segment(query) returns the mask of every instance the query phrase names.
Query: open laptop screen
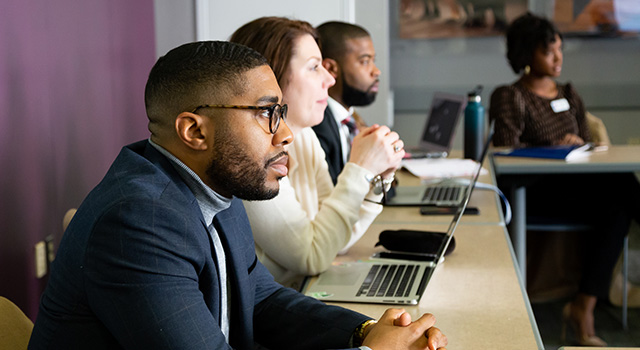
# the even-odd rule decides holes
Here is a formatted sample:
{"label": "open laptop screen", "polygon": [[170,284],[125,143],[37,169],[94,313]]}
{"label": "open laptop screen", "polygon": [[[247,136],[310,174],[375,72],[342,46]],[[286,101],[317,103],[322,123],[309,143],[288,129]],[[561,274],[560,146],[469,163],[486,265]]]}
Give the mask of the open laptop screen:
{"label": "open laptop screen", "polygon": [[430,151],[438,151],[449,152],[454,138],[454,134],[461,114],[466,104],[466,97],[461,95],[456,95],[439,92],[435,92],[430,109],[429,115],[426,122],[420,142],[420,149]]}
{"label": "open laptop screen", "polygon": [[469,203],[471,195],[480,175],[483,163],[486,158],[495,130],[495,121],[492,121],[489,127],[488,133],[486,137],[480,159],[477,165],[477,168],[468,186],[465,198],[458,207],[453,219],[447,231],[447,237],[441,246],[438,252],[438,257],[443,257],[451,241],[454,232]]}

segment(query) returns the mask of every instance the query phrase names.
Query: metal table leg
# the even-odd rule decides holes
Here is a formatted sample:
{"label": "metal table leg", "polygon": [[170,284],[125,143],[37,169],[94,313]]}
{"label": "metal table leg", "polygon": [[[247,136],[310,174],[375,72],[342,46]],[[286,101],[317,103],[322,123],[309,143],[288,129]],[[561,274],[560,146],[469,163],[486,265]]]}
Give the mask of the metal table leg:
{"label": "metal table leg", "polygon": [[509,230],[514,247],[514,249],[522,278],[524,286],[526,287],[526,186],[514,186],[511,190],[513,215]]}

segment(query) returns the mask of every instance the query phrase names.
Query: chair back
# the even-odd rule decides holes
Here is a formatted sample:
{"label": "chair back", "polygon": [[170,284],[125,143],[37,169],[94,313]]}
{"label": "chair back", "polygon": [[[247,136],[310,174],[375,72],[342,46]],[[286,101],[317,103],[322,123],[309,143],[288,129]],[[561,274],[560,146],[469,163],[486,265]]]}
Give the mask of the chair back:
{"label": "chair back", "polygon": [[9,300],[0,296],[0,350],[5,350],[26,349],[30,338],[33,327],[32,321],[13,303]]}
{"label": "chair back", "polygon": [[608,146],[612,145],[606,128],[604,124],[601,119],[586,111],[586,118],[589,130],[591,134],[592,140],[596,145]]}
{"label": "chair back", "polygon": [[75,214],[77,210],[76,208],[70,208],[65,214],[62,222],[63,232],[64,232]]}

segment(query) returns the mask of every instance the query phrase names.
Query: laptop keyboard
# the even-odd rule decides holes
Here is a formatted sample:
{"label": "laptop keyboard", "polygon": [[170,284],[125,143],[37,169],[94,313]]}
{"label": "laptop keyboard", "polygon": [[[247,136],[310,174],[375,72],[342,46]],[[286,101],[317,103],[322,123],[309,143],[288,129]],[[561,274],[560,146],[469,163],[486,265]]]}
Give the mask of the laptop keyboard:
{"label": "laptop keyboard", "polygon": [[425,204],[437,205],[446,206],[454,206],[458,205],[463,198],[466,192],[467,188],[466,186],[454,185],[438,185],[434,186],[428,186],[423,196],[422,201]]}
{"label": "laptop keyboard", "polygon": [[369,271],[369,272],[355,296],[382,297],[408,297],[412,286],[416,279],[419,267],[419,265],[404,265],[374,264]]}

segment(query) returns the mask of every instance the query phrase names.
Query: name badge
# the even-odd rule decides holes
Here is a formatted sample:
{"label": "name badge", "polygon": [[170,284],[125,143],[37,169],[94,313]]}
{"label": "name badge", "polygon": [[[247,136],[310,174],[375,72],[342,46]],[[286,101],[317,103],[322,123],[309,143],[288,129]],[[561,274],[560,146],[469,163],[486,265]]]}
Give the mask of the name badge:
{"label": "name badge", "polygon": [[556,113],[567,111],[571,108],[566,98],[562,98],[560,99],[554,100],[550,103],[552,110]]}

